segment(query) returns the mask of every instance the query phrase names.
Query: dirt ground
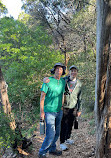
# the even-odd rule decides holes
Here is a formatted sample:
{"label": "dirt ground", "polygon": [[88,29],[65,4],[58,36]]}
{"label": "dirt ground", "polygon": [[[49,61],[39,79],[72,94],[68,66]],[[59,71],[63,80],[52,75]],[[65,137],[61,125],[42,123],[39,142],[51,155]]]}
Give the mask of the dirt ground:
{"label": "dirt ground", "polygon": [[[79,129],[75,130],[74,128],[72,131],[72,133],[71,138],[75,141],[73,145],[69,145],[69,150],[63,152],[62,156],[59,156],[59,158],[64,158],[62,157],[67,158],[95,158],[94,152],[95,148],[96,141],[95,134],[91,135],[91,130],[94,130],[92,129],[91,128],[89,123],[91,119],[92,118],[88,119],[85,119],[81,117],[79,119]],[[26,157],[30,158],[37,158],[38,156],[38,152],[40,147],[41,147],[44,137],[45,136],[40,136],[39,131],[39,126],[38,124],[38,129],[36,133],[35,131],[36,137],[33,138],[33,150],[31,155]],[[50,158],[55,158],[56,156],[49,155],[47,152],[47,157]],[[59,149],[59,139],[57,142],[57,149]],[[94,128],[96,127],[91,127]]]}

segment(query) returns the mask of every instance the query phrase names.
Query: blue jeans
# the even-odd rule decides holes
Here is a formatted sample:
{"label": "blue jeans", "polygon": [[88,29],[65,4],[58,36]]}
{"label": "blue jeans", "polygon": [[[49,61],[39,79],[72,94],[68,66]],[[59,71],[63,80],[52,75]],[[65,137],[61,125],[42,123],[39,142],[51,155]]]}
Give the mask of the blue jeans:
{"label": "blue jeans", "polygon": [[56,149],[56,142],[60,134],[61,122],[63,114],[63,113],[62,109],[60,112],[47,112],[45,113],[46,129],[46,136],[44,140],[40,150],[39,149],[39,154],[46,154],[48,150],[50,152],[57,150]]}

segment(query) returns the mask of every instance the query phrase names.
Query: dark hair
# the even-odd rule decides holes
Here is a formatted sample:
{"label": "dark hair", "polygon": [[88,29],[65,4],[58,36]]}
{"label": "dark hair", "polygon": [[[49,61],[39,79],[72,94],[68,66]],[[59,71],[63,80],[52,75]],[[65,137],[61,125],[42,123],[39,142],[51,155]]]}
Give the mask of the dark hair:
{"label": "dark hair", "polygon": [[63,68],[63,72],[62,75],[66,74],[65,73],[66,67],[61,63],[56,63],[54,66],[54,68],[50,70],[53,75],[55,72],[55,70],[57,66],[61,66]]}

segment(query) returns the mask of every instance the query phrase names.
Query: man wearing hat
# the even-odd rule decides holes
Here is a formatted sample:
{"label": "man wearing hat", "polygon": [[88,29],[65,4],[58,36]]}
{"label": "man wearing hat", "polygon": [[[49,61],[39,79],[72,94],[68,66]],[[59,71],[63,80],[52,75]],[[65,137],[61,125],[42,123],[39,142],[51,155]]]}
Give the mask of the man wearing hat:
{"label": "man wearing hat", "polygon": [[64,76],[66,67],[62,64],[60,63],[56,63],[51,71],[52,75],[53,74],[55,75],[51,77],[49,77],[50,81],[49,83],[43,83],[41,90],[40,105],[40,116],[43,121],[45,118],[46,126],[46,136],[41,147],[39,151],[39,158],[45,158],[46,156],[47,151],[49,151],[49,154],[56,155],[56,156],[60,156],[62,153],[62,151],[57,150],[56,147],[56,142],[60,134],[61,120],[63,115],[63,111],[61,110],[62,104],[62,100],[65,89],[65,80],[61,78],[61,74],[62,76],[63,74]]}
{"label": "man wearing hat", "polygon": [[69,76],[67,77],[65,77],[66,83],[66,91],[64,95],[65,100],[64,101],[63,116],[61,124],[60,142],[60,148],[63,150],[67,150],[68,148],[67,144],[73,144],[74,142],[73,140],[69,139],[71,135],[72,127],[76,118],[76,117],[80,115],[79,109],[81,104],[81,87],[82,85],[79,79],[77,79],[78,69],[75,65],[72,65],[69,69]]}
{"label": "man wearing hat", "polygon": [[[70,138],[73,124],[76,118],[76,117],[80,115],[79,109],[81,104],[81,87],[82,85],[79,79],[77,79],[78,70],[77,66],[73,65],[69,68],[69,76],[64,77],[63,79],[64,79],[66,83],[64,97],[63,114],[63,116],[61,124],[60,141],[60,146],[61,150],[67,150],[68,148],[67,144],[72,144],[75,142],[72,140],[68,138]],[[50,81],[49,78],[44,78],[43,82],[47,83],[48,82]]]}

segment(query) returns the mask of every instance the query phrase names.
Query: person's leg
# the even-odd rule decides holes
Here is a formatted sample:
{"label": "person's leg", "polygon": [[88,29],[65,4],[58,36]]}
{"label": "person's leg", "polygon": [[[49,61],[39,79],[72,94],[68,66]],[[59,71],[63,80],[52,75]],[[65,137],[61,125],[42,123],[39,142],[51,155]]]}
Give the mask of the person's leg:
{"label": "person's leg", "polygon": [[49,149],[54,139],[55,135],[55,114],[53,113],[45,113],[46,127],[46,136],[44,140],[40,150],[39,151],[40,156],[41,155],[46,154],[46,153]]}
{"label": "person's leg", "polygon": [[68,118],[69,118],[68,123],[68,129],[66,139],[69,139],[70,138],[73,125],[73,124],[75,117],[73,114],[74,109],[70,109],[69,111]]}
{"label": "person's leg", "polygon": [[64,107],[63,113],[63,117],[61,122],[61,126],[60,139],[60,144],[64,143],[65,142],[68,129],[67,126],[68,128],[68,115],[69,109],[65,108]]}
{"label": "person's leg", "polygon": [[60,137],[61,123],[62,118],[63,114],[63,111],[61,110],[60,112],[56,113],[55,127],[55,136],[52,144],[49,150],[49,152],[57,151],[56,150],[56,140],[57,142],[59,135]]}
{"label": "person's leg", "polygon": [[60,147],[62,151],[64,151],[68,149],[68,147],[65,142],[66,140],[67,133],[68,129],[68,115],[69,109],[68,108],[64,108],[63,113],[63,117],[61,122],[61,126],[60,139]]}

